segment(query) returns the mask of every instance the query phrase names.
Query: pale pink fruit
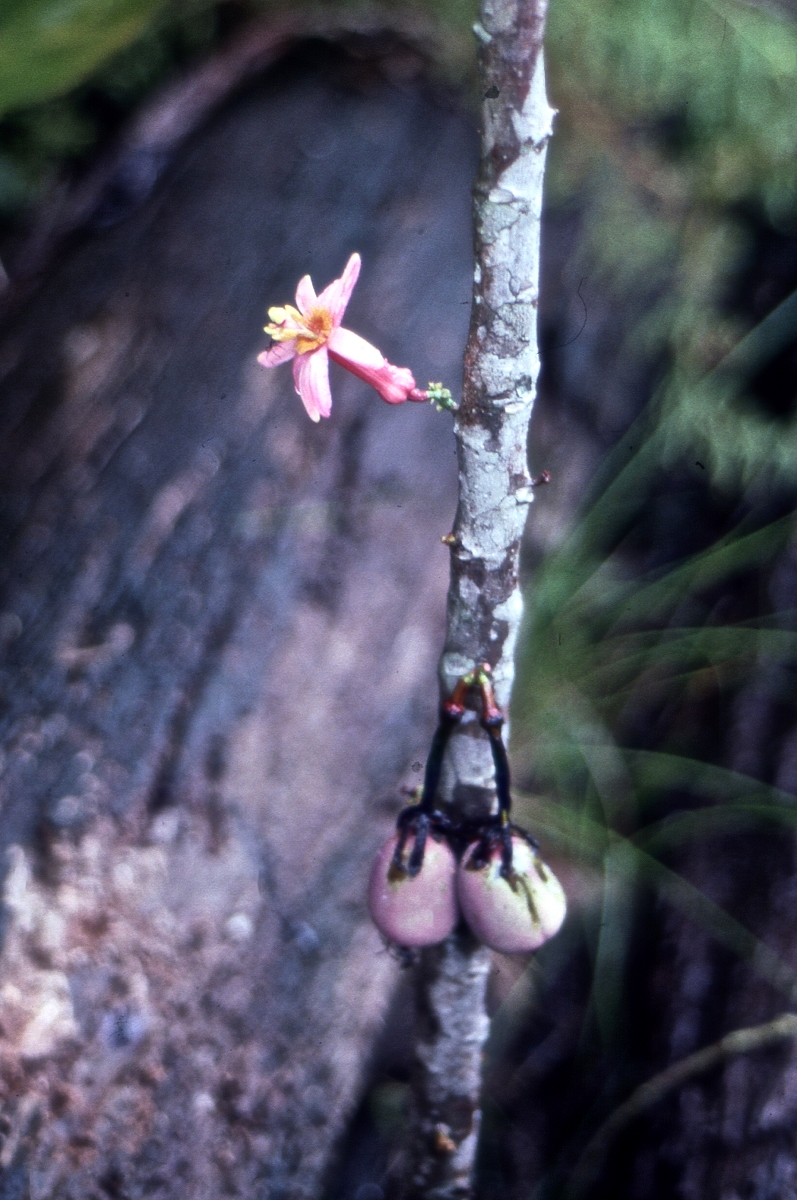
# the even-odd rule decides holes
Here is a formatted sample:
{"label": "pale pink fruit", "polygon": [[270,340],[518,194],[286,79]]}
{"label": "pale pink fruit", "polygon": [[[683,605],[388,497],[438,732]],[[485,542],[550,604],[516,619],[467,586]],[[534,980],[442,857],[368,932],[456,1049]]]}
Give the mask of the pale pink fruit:
{"label": "pale pink fruit", "polygon": [[410,369],[390,364],[378,349],[357,334],[340,325],[359,273],[361,262],[359,254],[352,254],[341,277],[333,281],[317,297],[309,275],[304,276],[297,285],[296,306],[273,307],[269,309],[270,323],[264,328],[274,342],[273,347],[257,356],[260,365],[270,368],[292,360],[295,389],[313,422],[330,415],[332,402],[328,374],[329,357],[372,386],[387,403],[398,404],[408,400],[421,401],[429,398],[428,393],[417,388]]}
{"label": "pale pink fruit", "polygon": [[489,862],[482,868],[471,868],[469,864],[478,845],[474,843],[466,852],[457,871],[457,894],[463,915],[475,936],[488,947],[501,953],[525,953],[535,950],[559,931],[566,913],[566,896],[557,878],[534,850],[521,838],[512,837],[513,865],[510,880],[501,875],[501,850],[498,845],[492,850]]}
{"label": "pale pink fruit", "polygon": [[[413,877],[396,868],[392,861],[399,835],[393,834],[379,852],[372,868],[369,886],[369,910],[375,925],[387,940],[404,947],[417,947],[439,943],[451,933],[458,920],[455,883],[456,861],[447,843],[428,838],[426,842],[423,864],[419,873]],[[414,835],[409,835],[402,855],[405,865],[414,845]]]}

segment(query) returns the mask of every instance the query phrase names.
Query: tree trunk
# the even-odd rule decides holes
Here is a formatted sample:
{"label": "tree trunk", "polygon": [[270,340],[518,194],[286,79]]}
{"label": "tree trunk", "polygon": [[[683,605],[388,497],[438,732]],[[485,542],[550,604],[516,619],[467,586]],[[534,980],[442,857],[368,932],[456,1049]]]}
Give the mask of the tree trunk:
{"label": "tree trunk", "polygon": [[322,287],[358,249],[365,269],[347,315],[350,325],[419,377],[459,381],[468,320],[471,270],[470,195],[476,140],[463,118],[406,77],[406,59],[384,61],[406,80],[393,85],[366,60],[316,48],[295,57],[212,121],[181,154],[145,207],[114,228],[85,233],[3,331],[0,354],[5,394],[2,444],[3,845],[8,855],[1,993],[2,1197],[317,1197],[399,970],[368,921],[364,900],[368,863],[400,807],[397,785],[417,781],[436,715],[436,658],[443,634],[448,555],[439,538],[451,528],[457,485],[449,419],[417,404],[389,409],[362,383],[333,369],[334,417],[314,427],[295,396],[289,369],[264,373],[255,363],[267,306],[286,302],[305,271]]}

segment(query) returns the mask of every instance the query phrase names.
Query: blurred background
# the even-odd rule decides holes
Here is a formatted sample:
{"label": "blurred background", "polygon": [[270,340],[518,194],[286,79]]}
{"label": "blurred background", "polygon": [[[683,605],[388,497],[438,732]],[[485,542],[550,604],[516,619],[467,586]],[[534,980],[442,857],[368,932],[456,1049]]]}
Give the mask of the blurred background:
{"label": "blurred background", "polygon": [[[254,367],[266,306],[287,301],[306,270],[320,289],[360,250],[365,267],[346,320],[394,361],[459,391],[471,293],[470,188],[477,162],[478,97],[472,3],[358,5],[139,0],[6,0],[0,19],[0,373],[2,377],[2,843],[7,855],[0,996],[0,1198],[184,1196],[376,1200],[388,1194],[407,1133],[412,1001],[408,973],[383,950],[364,913],[367,864],[422,767],[434,719],[448,561],[438,538],[450,528],[457,490],[448,417],[379,406],[352,377],[333,376],[333,419],[310,428],[285,374]],[[550,470],[553,483],[537,492],[523,552],[527,599],[511,725],[517,815],[539,838],[571,898],[566,928],[531,961],[495,958],[478,1194],[531,1200],[588,1197],[778,1200],[797,1195],[797,1057],[791,1025],[773,1023],[797,1003],[797,541],[797,17],[793,5],[710,0],[551,0],[546,47],[550,99],[558,111],[547,176],[540,328],[543,374],[529,442],[532,471]]]}

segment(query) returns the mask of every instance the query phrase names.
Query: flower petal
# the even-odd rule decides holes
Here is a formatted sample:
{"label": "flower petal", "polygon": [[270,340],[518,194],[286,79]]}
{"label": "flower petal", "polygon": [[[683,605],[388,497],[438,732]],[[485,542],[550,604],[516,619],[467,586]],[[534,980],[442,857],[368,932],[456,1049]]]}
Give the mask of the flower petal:
{"label": "flower petal", "polygon": [[416,382],[410,370],[404,367],[397,367],[386,361],[383,369],[379,372],[379,379],[370,381],[373,386],[387,403],[396,404],[417,398],[412,393],[416,391]]}
{"label": "flower petal", "polygon": [[299,310],[303,315],[307,315],[313,307],[317,305],[318,301],[310,275],[306,275],[298,282],[296,293],[296,303]]}
{"label": "flower petal", "polygon": [[350,330],[340,327],[332,330],[328,340],[328,347],[345,367],[349,362],[366,368],[379,369],[384,365],[386,360],[379,350],[366,340]]}
{"label": "flower petal", "polygon": [[297,354],[293,364],[293,371],[295,387],[311,419],[317,422],[321,416],[329,417],[332,403],[328,374],[328,358],[326,346],[322,346],[306,354]]}
{"label": "flower petal", "polygon": [[333,325],[339,326],[360,272],[361,262],[359,254],[353,253],[350,258],[341,277],[335,280],[326,287],[318,297],[318,304],[327,307],[332,317]]}
{"label": "flower petal", "polygon": [[409,369],[397,367],[383,359],[380,367],[367,366],[353,359],[340,356],[329,346],[329,357],[372,386],[387,403],[398,404],[408,400],[425,399],[426,395],[417,391],[415,381]]}
{"label": "flower petal", "polygon": [[268,350],[263,352],[258,356],[257,360],[260,365],[267,368],[274,367],[286,362],[293,358],[296,352],[295,340],[288,342],[277,342]]}

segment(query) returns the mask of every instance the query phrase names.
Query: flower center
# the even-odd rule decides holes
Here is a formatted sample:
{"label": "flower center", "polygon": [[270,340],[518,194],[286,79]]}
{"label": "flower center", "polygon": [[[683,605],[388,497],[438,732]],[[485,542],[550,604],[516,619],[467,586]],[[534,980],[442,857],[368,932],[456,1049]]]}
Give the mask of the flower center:
{"label": "flower center", "polygon": [[302,354],[318,348],[326,343],[332,330],[332,318],[330,312],[324,307],[315,307],[304,317],[303,321],[306,331],[300,332],[297,338],[297,351]]}
{"label": "flower center", "polygon": [[281,342],[295,339],[297,352],[301,354],[314,351],[326,343],[332,331],[333,323],[331,314],[326,307],[318,306],[312,308],[308,314],[302,315],[293,306],[287,305],[283,308],[269,308],[270,324],[264,328],[274,341]]}

